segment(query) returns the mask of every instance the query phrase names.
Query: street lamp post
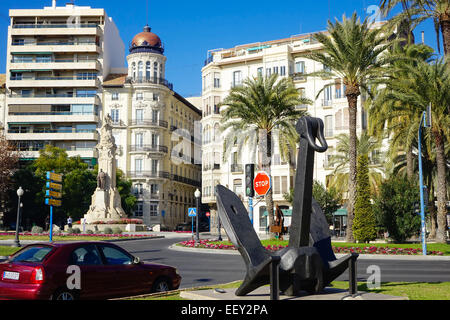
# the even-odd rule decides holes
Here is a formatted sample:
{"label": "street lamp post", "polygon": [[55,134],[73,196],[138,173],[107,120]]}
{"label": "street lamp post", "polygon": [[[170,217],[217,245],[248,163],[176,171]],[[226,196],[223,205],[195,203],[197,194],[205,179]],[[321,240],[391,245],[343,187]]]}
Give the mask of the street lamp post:
{"label": "street lamp post", "polygon": [[17,189],[18,201],[17,215],[16,224],[16,228],[15,241],[15,245],[16,247],[20,247],[19,234],[20,214],[21,200],[21,197],[24,193],[24,189],[23,191],[22,187],[19,187],[18,191]]}
{"label": "street lamp post", "polygon": [[196,190],[194,193],[194,195],[196,199],[196,236],[195,241],[199,241],[199,224],[200,206],[200,199],[201,193],[198,188]]}

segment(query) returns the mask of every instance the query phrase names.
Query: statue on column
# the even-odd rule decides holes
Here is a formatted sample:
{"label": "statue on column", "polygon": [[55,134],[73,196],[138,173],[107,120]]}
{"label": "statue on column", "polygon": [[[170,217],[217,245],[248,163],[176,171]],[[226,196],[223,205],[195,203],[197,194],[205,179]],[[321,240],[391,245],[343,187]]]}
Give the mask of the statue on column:
{"label": "statue on column", "polygon": [[87,223],[91,223],[94,221],[107,221],[116,220],[127,216],[121,206],[121,199],[116,184],[116,160],[115,156],[117,147],[112,134],[112,121],[109,114],[104,117],[103,124],[100,130],[100,140],[96,147],[98,154],[98,167],[99,171],[97,177],[97,187],[92,197],[92,201],[89,210],[85,216]]}

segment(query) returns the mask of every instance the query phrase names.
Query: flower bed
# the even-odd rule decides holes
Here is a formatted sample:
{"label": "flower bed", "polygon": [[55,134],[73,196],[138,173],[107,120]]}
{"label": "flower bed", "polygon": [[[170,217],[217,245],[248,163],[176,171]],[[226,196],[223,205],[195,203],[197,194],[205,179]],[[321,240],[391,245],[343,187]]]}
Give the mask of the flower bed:
{"label": "flower bed", "polygon": [[[104,237],[131,238],[152,237],[152,235],[126,234],[105,234],[101,233],[95,234],[71,233],[55,233],[54,232],[53,237]],[[18,234],[21,236],[49,236],[49,232],[40,233],[22,232]],[[13,234],[11,233],[0,233],[0,236],[10,236]]]}
{"label": "flower bed", "polygon": [[[396,255],[422,255],[422,249],[408,248],[378,247],[374,246],[362,247],[340,247],[332,246],[334,253],[345,254],[351,253],[353,252],[361,254],[373,254]],[[197,244],[194,240],[184,241],[178,244],[185,247],[198,248],[216,249],[231,250],[236,250],[235,245],[219,244],[215,243],[211,240],[200,240]],[[269,245],[264,248],[271,251],[276,251],[284,248],[287,246],[279,245]],[[443,255],[443,252],[439,251],[427,251],[427,255]]]}
{"label": "flower bed", "polygon": [[[89,224],[143,224],[143,220],[141,219],[135,219],[123,218],[123,219],[107,221],[95,221]],[[81,222],[81,221],[77,221],[73,223],[80,226]]]}

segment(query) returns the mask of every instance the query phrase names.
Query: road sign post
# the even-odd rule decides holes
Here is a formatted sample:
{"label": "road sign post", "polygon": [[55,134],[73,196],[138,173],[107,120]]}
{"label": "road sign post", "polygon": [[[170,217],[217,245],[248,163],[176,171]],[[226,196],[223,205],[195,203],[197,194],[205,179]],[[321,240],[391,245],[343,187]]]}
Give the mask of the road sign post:
{"label": "road sign post", "polygon": [[192,234],[192,238],[194,238],[194,217],[196,217],[197,213],[197,209],[195,208],[188,208],[188,216],[191,217],[192,221],[192,228],[191,226]]}
{"label": "road sign post", "polygon": [[254,187],[255,193],[259,195],[260,196],[264,196],[267,194],[271,187],[271,179],[267,172],[263,171],[259,171],[256,175],[254,179]]}
{"label": "road sign post", "polygon": [[62,204],[61,197],[62,199],[62,174],[57,174],[53,172],[47,172],[46,175],[47,180],[46,185],[47,190],[46,191],[46,195],[45,204],[50,206],[50,210],[49,242],[53,242],[52,236],[53,230],[53,206],[61,206]]}

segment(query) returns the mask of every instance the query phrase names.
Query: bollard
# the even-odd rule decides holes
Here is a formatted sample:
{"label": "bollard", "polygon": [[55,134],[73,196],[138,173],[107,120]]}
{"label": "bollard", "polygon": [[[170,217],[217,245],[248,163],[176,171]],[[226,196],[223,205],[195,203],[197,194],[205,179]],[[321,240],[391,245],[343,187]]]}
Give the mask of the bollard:
{"label": "bollard", "polygon": [[272,257],[272,261],[270,264],[270,300],[279,300],[279,266],[281,258],[280,256],[274,256]]}

